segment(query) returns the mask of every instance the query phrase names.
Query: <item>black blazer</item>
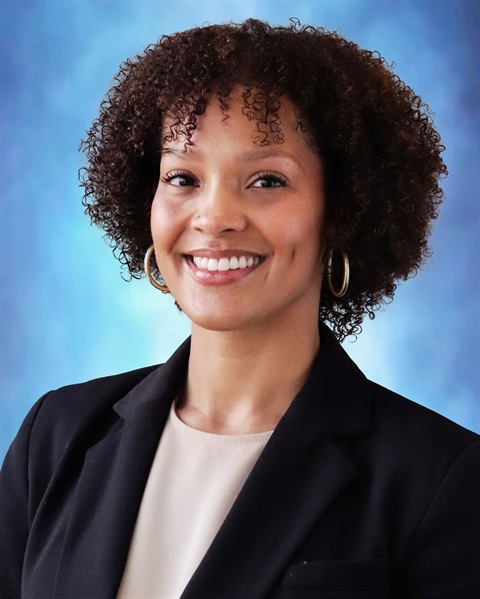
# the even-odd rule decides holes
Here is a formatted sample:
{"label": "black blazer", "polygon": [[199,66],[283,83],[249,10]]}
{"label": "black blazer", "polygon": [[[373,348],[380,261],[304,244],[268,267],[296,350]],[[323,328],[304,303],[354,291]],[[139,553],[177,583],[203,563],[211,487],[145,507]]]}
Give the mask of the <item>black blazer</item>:
{"label": "black blazer", "polygon": [[[279,423],[210,548],[182,595],[182,599],[344,599],[391,598],[454,599],[480,597],[479,540],[479,436],[367,380],[339,345],[329,330],[321,325],[321,349],[307,381]],[[32,408],[8,453],[1,476],[1,596],[10,599],[114,599],[121,580],[142,495],[169,408],[185,375],[190,347],[187,340],[166,364],[67,387],[47,394]]]}

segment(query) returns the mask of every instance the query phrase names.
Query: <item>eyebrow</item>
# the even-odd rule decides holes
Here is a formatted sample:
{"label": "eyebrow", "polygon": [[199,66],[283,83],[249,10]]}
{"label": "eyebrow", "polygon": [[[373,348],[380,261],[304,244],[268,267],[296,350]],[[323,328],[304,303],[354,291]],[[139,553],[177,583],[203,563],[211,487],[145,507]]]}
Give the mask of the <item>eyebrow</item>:
{"label": "eyebrow", "polygon": [[[238,159],[250,162],[272,157],[285,158],[292,160],[299,164],[299,162],[293,154],[271,147],[248,151],[244,152],[238,156]],[[203,154],[202,150],[197,150],[190,147],[185,151],[166,147],[161,150],[163,155],[168,154],[172,154],[177,157],[181,158],[185,158],[192,152],[201,158]]]}

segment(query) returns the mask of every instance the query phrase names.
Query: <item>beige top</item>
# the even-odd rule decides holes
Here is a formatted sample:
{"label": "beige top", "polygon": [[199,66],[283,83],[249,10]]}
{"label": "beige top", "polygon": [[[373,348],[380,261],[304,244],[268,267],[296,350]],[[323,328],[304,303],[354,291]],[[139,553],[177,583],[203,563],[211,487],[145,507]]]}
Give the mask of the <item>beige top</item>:
{"label": "beige top", "polygon": [[153,462],[141,504],[122,581],[117,595],[117,599],[178,599],[201,561],[273,431],[247,435],[220,435],[203,432],[189,427],[177,417],[173,404]]}

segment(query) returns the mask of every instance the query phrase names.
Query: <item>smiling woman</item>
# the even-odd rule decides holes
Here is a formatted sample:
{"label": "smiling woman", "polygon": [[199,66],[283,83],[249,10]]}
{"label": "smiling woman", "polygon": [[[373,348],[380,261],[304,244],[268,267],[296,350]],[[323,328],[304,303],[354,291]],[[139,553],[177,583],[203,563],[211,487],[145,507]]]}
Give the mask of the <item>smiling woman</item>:
{"label": "smiling woman", "polygon": [[282,322],[281,328],[290,327],[292,336],[300,325],[317,337],[318,333],[311,323],[317,321],[325,246],[323,239],[324,191],[321,162],[318,154],[301,132],[296,131],[296,119],[293,104],[285,99],[277,116],[282,124],[283,141],[277,146],[260,147],[251,141],[256,129],[243,112],[244,104],[241,87],[231,91],[227,120],[214,96],[201,117],[187,147],[179,139],[166,142],[162,152],[159,184],[152,204],[151,225],[157,263],[175,299],[192,321],[192,326],[220,331],[249,331],[251,335],[263,335],[265,322],[272,331],[274,321]]}
{"label": "smiling woman", "polygon": [[380,57],[320,28],[298,26],[276,27],[252,19],[238,25],[213,25],[167,36],[122,67],[83,145],[89,163],[83,174],[86,212],[105,230],[119,259],[134,278],[145,274],[156,287],[169,294],[192,322],[192,334],[166,364],[68,387],[46,394],[31,410],[8,453],[2,473],[1,587],[8,597],[247,599],[327,597],[470,598],[480,595],[478,528],[478,436],[365,378],[338,344],[346,335],[359,333],[363,317],[394,296],[397,281],[414,275],[428,252],[427,238],[442,195],[438,179],[445,174],[440,139],[421,100],[391,72]]}

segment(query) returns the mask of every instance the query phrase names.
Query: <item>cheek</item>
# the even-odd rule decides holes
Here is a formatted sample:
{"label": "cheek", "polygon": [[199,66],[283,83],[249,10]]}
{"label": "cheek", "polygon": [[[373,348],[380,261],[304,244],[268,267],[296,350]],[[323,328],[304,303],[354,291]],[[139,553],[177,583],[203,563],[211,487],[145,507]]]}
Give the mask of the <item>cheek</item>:
{"label": "cheek", "polygon": [[323,197],[317,200],[311,207],[310,213],[311,217],[305,221],[305,238],[309,240],[312,246],[322,253],[323,252],[325,232],[325,224],[324,226],[325,211],[324,200]]}
{"label": "cheek", "polygon": [[323,223],[323,212],[316,207],[312,207],[310,211],[305,211],[305,215],[311,214],[309,218],[299,217],[292,233],[292,242],[291,240],[292,254],[291,259],[302,272],[306,272],[315,279],[323,273],[323,257],[325,250]]}
{"label": "cheek", "polygon": [[303,210],[300,208],[297,215],[284,221],[277,226],[278,235],[282,237],[286,247],[290,247],[292,252],[296,254],[300,251],[316,256],[323,253],[323,215],[318,209],[314,210]]}
{"label": "cheek", "polygon": [[178,232],[180,226],[179,224],[181,220],[178,207],[164,201],[156,195],[152,204],[150,221],[152,237],[156,245],[165,247],[165,242],[172,240]]}

